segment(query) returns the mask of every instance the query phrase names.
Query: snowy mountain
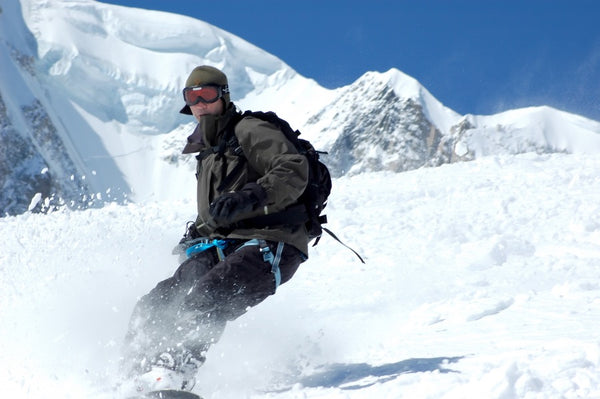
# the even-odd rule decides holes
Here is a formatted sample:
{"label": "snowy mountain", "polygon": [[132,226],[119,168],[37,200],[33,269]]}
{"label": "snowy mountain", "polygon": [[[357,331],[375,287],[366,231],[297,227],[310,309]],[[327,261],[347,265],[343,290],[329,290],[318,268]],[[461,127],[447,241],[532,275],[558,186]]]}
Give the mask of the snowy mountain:
{"label": "snowy mountain", "polygon": [[39,210],[61,200],[77,208],[107,201],[179,199],[193,197],[193,157],[180,155],[182,144],[193,127],[190,118],[177,113],[182,104],[180,90],[189,72],[195,65],[210,64],[222,68],[229,76],[233,99],[241,109],[274,110],[316,143],[317,148],[330,152],[326,159],[335,176],[384,170],[397,172],[475,158],[485,155],[530,152],[552,152],[597,153],[600,148],[600,123],[546,107],[516,110],[489,116],[460,115],[439,103],[419,82],[395,69],[383,73],[369,72],[349,86],[330,91],[301,76],[276,57],[227,32],[197,20],[173,14],[108,5],[91,0],[0,0],[0,214],[18,214],[29,209]]}
{"label": "snowy mountain", "polygon": [[547,107],[535,107],[515,110],[489,116],[459,115],[439,102],[417,81],[397,70],[393,69],[385,73],[369,72],[348,87],[340,89],[331,106],[324,109],[307,121],[306,126],[318,133],[316,137],[327,137],[324,146],[330,153],[329,163],[332,167],[336,176],[383,170],[398,172],[414,169],[424,166],[437,166],[445,163],[475,159],[480,156],[534,152],[600,153],[600,123],[578,116]]}

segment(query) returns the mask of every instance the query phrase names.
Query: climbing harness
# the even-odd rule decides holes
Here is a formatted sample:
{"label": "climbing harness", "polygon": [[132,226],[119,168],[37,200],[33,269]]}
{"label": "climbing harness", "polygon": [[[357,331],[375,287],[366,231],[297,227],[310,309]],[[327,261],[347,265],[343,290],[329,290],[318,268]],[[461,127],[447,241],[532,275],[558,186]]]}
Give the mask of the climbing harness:
{"label": "climbing harness", "polygon": [[236,251],[246,246],[258,246],[260,251],[263,256],[263,260],[271,265],[271,273],[273,273],[275,281],[275,289],[277,289],[281,283],[281,272],[279,266],[284,246],[284,242],[278,242],[277,249],[274,255],[272,251],[264,239],[251,239],[238,248]]}
{"label": "climbing harness", "polygon": [[226,258],[223,250],[226,249],[229,244],[229,240],[219,239],[202,239],[202,240],[186,249],[186,256],[189,258],[197,254],[205,251],[211,248],[215,248],[218,256],[219,262]]}

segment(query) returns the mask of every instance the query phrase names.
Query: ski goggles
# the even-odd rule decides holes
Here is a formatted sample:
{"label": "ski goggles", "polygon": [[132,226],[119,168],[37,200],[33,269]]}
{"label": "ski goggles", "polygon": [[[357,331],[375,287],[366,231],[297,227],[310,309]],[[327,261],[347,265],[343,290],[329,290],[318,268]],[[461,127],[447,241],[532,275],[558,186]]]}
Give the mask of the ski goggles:
{"label": "ski goggles", "polygon": [[195,105],[201,102],[206,104],[210,104],[218,101],[218,99],[223,97],[223,94],[229,93],[229,89],[227,85],[222,86],[214,85],[202,85],[198,86],[194,86],[183,88],[183,95],[186,105],[191,106]]}

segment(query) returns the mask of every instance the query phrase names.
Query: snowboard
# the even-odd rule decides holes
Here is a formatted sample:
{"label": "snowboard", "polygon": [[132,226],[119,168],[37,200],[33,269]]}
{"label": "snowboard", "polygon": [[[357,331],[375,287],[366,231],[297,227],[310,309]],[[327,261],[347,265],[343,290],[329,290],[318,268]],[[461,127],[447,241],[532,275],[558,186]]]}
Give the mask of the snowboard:
{"label": "snowboard", "polygon": [[152,391],[141,395],[128,398],[129,399],[202,399],[201,397],[193,393],[187,391],[175,390],[159,390],[155,391]]}

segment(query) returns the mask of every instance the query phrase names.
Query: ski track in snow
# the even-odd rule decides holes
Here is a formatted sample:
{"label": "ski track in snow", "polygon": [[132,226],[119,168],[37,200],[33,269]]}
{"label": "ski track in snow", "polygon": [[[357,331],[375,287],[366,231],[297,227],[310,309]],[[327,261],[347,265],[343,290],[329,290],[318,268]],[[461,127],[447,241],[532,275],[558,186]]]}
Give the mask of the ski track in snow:
{"label": "ski track in snow", "polygon": [[[367,265],[326,235],[294,278],[275,295],[228,326],[222,340],[212,348],[198,377],[197,392],[207,399],[248,398],[600,398],[600,160],[597,156],[556,154],[552,155],[491,156],[471,162],[400,173],[371,173],[336,180],[327,211],[331,229],[366,258]],[[33,398],[112,398],[121,342],[134,302],[177,267],[177,260],[170,252],[183,233],[185,222],[195,216],[193,199],[181,202],[152,202],[81,211],[60,211],[47,215],[28,214],[0,219],[0,318],[0,373],[3,377],[4,398]]]}

